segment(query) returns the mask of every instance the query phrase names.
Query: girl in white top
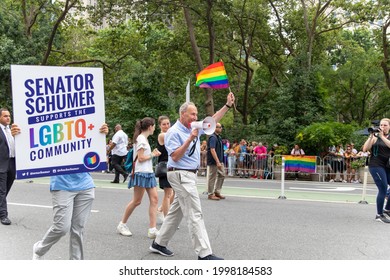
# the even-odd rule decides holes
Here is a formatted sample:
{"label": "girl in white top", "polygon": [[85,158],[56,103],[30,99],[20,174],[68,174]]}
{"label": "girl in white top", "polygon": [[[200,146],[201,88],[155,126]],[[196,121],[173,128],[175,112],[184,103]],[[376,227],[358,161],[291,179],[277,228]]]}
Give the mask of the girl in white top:
{"label": "girl in white top", "polygon": [[303,150],[303,149],[300,148],[299,145],[295,144],[294,147],[291,152],[291,155],[299,155],[304,156],[305,154]]}
{"label": "girl in white top", "polygon": [[133,164],[135,165],[134,172],[134,176],[130,175],[129,188],[134,187],[134,194],[133,198],[126,207],[123,217],[117,228],[117,230],[121,235],[128,236],[132,235],[126,224],[134,209],[141,204],[143,196],[146,190],[149,197],[149,221],[150,221],[148,233],[149,238],[154,239],[157,233],[156,224],[156,214],[158,203],[158,196],[156,187],[157,183],[154,173],[152,159],[161,154],[156,148],[152,152],[147,138],[154,133],[155,127],[155,121],[151,118],[147,117],[139,121],[137,121],[133,138],[134,144],[134,160],[137,159]]}

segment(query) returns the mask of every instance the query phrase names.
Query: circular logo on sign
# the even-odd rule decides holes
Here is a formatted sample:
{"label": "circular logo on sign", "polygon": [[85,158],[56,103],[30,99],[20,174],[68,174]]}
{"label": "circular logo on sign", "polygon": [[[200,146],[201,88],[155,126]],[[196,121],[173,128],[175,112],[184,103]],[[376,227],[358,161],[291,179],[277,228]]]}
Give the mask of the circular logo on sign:
{"label": "circular logo on sign", "polygon": [[98,167],[100,162],[100,158],[98,154],[95,152],[88,152],[84,157],[83,163],[86,168],[92,170]]}

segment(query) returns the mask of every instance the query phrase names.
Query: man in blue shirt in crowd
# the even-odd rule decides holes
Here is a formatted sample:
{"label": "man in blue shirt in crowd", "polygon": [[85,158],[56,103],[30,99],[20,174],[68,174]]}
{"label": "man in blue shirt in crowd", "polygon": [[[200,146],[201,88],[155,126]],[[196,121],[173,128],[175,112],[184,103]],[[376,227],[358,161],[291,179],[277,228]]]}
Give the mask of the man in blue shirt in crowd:
{"label": "man in blue shirt in crowd", "polygon": [[208,200],[215,200],[226,199],[221,193],[222,186],[225,178],[224,157],[224,149],[222,139],[220,134],[222,133],[222,127],[221,123],[217,123],[215,131],[208,139],[207,152],[207,162],[208,184]]}

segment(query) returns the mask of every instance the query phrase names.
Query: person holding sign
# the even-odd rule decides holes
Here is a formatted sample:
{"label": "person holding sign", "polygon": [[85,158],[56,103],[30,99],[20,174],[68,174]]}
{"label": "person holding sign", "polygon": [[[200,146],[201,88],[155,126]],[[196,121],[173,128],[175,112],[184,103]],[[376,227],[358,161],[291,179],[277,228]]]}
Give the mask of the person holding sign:
{"label": "person holding sign", "polygon": [[[87,171],[82,173],[78,173],[54,176],[50,177],[50,191],[52,196],[53,210],[53,223],[42,239],[33,245],[33,260],[42,260],[44,256],[50,249],[54,245],[65,235],[70,231],[70,260],[80,260],[84,259],[83,248],[83,237],[84,229],[91,211],[92,205],[95,195],[94,189],[95,187],[92,177]],[[100,129],[100,133],[108,134],[108,126],[104,123]],[[13,123],[12,128],[16,135],[20,133],[20,128]]]}
{"label": "person holding sign", "polygon": [[0,108],[0,125],[1,129],[0,136],[0,220],[1,224],[6,225],[10,225],[11,221],[8,217],[7,205],[7,201],[6,199],[9,192],[15,179],[16,172],[15,161],[15,145],[14,138],[11,131],[10,126],[11,119],[10,112],[4,108]]}

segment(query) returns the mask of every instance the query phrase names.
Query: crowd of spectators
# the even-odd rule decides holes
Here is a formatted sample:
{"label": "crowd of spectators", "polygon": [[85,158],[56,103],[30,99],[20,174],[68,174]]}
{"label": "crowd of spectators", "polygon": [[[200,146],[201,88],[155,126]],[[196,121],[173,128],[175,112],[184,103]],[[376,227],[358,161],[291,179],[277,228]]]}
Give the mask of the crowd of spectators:
{"label": "crowd of spectators", "polygon": [[[274,144],[270,147],[264,142],[249,141],[242,139],[239,141],[236,140],[231,143],[226,139],[223,140],[225,154],[224,161],[227,176],[237,176],[241,178],[264,179],[270,179],[275,162],[273,160],[278,145]],[[324,167],[323,173],[325,180],[330,182],[357,183],[362,182],[357,171],[359,167],[364,167],[367,163],[369,154],[367,152],[357,151],[353,143],[349,143],[344,146],[341,144],[329,147],[328,151],[323,155],[319,161]],[[305,156],[304,149],[296,144],[286,153],[282,153],[296,156]],[[206,176],[206,163],[201,158],[200,169],[200,176]],[[205,140],[201,147],[201,151],[207,151],[207,143]],[[292,175],[298,180],[298,172]]]}
{"label": "crowd of spectators", "polygon": [[[284,155],[305,156],[304,149],[296,144],[290,149],[283,149],[288,152],[277,151],[279,147],[277,143],[270,146],[266,142],[247,141],[246,139],[236,140],[232,142],[226,139],[223,140],[224,152],[224,163],[226,175],[230,177],[236,176],[241,178],[264,179],[269,179],[273,178],[272,174],[275,163],[273,160],[275,155],[279,156]],[[369,152],[357,151],[353,143],[349,143],[345,145],[340,144],[329,147],[327,151],[322,155],[320,161],[323,166],[323,174],[325,177],[325,181],[333,182],[354,183],[362,183],[359,174],[358,169],[368,164]],[[207,166],[207,141],[203,140],[200,147],[201,151],[199,174],[201,176],[206,176]],[[109,167],[106,173],[111,173],[113,169],[110,156],[108,154],[107,161]],[[298,173],[294,173],[295,180],[299,178]]]}
{"label": "crowd of spectators", "polygon": [[353,143],[351,143],[346,145],[344,150],[342,143],[336,146],[329,147],[328,154],[324,157],[323,162],[327,165],[329,176],[329,182],[335,182],[337,181],[345,183],[357,183],[361,182],[358,172],[359,167],[364,167],[368,162],[369,152],[357,151]]}
{"label": "crowd of spectators", "polygon": [[[223,140],[224,150],[224,165],[227,167],[226,172],[228,176],[238,176],[241,178],[254,178],[262,179],[266,177],[270,164],[270,160],[275,154],[275,148],[278,146],[275,144],[269,149],[266,143],[253,141],[249,142],[243,138],[241,141],[234,141],[231,143],[225,139]],[[205,164],[201,157],[200,170],[200,175],[205,176]],[[202,143],[201,150],[207,150],[207,143]]]}

